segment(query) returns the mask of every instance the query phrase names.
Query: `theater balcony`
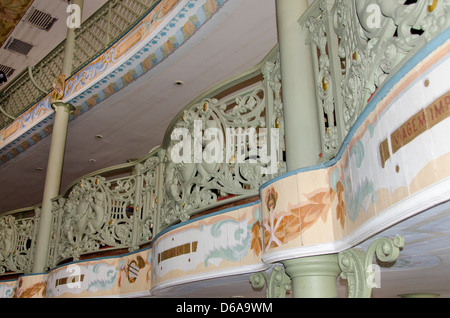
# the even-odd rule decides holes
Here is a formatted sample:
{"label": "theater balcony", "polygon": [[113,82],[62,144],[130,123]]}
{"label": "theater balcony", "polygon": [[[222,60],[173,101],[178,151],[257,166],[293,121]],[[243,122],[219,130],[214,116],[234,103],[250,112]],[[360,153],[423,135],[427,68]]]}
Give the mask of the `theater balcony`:
{"label": "theater balcony", "polygon": [[[8,79],[0,88],[0,298],[87,298],[108,297],[139,298],[298,298],[321,297],[355,298],[450,297],[450,240],[450,81],[450,3],[442,0],[391,1],[381,0],[113,0],[90,3],[78,0],[51,6],[52,0],[34,0],[3,10],[12,24],[0,52],[1,71]],[[20,53],[11,51],[27,41],[36,46],[12,68],[5,65]],[[36,27],[34,17],[44,13],[54,18],[47,28]]]}

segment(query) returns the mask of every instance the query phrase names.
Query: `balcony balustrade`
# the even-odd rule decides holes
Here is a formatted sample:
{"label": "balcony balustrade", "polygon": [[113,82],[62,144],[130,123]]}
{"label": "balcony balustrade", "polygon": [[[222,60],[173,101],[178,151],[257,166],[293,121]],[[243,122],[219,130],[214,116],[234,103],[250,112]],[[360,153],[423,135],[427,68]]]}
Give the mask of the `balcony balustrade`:
{"label": "balcony balustrade", "polygon": [[[74,182],[64,194],[53,200],[53,217],[51,239],[47,268],[52,268],[66,260],[79,260],[81,256],[101,251],[120,249],[135,250],[149,243],[154,236],[173,224],[188,220],[194,215],[215,207],[258,196],[260,185],[285,172],[285,163],[283,159],[284,135],[278,46],[259,65],[207,91],[183,109],[169,126],[162,145],[151,151],[148,156],[134,162],[92,173]],[[11,256],[13,251],[22,247],[18,243],[5,244],[5,259]],[[9,262],[2,262],[3,273],[17,273],[19,268],[11,266]],[[1,218],[3,227],[0,232],[7,232],[7,224],[13,221],[13,217],[8,215]],[[30,252],[35,241],[35,228],[31,227],[28,239]],[[196,149],[201,157],[195,159],[189,149]],[[22,271],[26,273],[32,260],[31,256]],[[186,134],[181,141],[176,132]],[[179,154],[180,160],[174,159]]]}
{"label": "balcony balustrade", "polygon": [[431,1],[425,0],[407,1],[403,4],[394,1],[380,0],[376,1],[316,0],[299,21],[309,32],[308,42],[313,53],[318,111],[321,123],[322,151],[322,160],[326,161],[335,156],[353,125],[372,98],[388,79],[394,75],[406,62],[426,44],[450,25],[450,4],[445,1]]}

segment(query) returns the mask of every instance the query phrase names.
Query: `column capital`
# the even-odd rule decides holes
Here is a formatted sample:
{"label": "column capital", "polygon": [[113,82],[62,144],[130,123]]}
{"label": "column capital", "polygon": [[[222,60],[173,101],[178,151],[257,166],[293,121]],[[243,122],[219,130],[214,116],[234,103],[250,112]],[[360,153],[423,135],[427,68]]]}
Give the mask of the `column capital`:
{"label": "column capital", "polygon": [[75,107],[72,105],[71,104],[60,101],[56,101],[52,102],[51,106],[56,112],[56,108],[59,107],[64,107],[67,112],[71,113],[75,111]]}

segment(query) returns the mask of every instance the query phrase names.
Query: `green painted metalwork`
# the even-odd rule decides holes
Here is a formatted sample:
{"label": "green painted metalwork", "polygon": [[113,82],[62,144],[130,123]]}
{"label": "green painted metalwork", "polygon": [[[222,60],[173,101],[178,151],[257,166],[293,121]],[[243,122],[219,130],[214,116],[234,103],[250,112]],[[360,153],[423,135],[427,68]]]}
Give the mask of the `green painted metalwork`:
{"label": "green painted metalwork", "polygon": [[0,217],[0,276],[21,273],[30,273],[33,264],[34,254],[34,240],[37,234],[39,219],[39,207],[34,208],[29,208],[11,212]]}
{"label": "green painted metalwork", "polygon": [[399,255],[400,250],[404,245],[404,240],[402,236],[397,236],[393,239],[383,238],[376,239],[369,247],[366,252],[359,248],[355,248],[341,252],[338,256],[339,261],[339,265],[342,271],[341,277],[348,281],[348,298],[370,298],[372,289],[377,286],[378,282],[376,281],[377,273],[373,264],[374,255],[378,260],[384,263],[392,263],[396,261]]}
{"label": "green painted metalwork", "polygon": [[450,26],[450,8],[447,1],[434,1],[431,6],[429,0],[420,0],[405,4],[388,0],[316,0],[298,22],[309,31],[308,43],[311,47],[315,73],[316,92],[318,104],[318,110],[321,123],[322,149],[322,161],[326,161],[335,156],[348,132],[371,98],[389,77],[393,74],[416,52],[437,35]]}
{"label": "green painted metalwork", "polygon": [[[286,171],[282,154],[284,134],[278,47],[275,47],[269,55],[257,66],[210,89],[184,108],[169,126],[162,145],[152,150],[147,157],[127,164],[96,172],[75,181],[63,195],[53,200],[53,217],[49,260],[47,268],[52,268],[65,259],[78,259],[83,255],[101,250],[126,248],[132,251],[150,242],[152,237],[172,224],[188,220],[193,215],[207,209],[257,195],[261,184]],[[204,125],[200,132],[204,134],[209,128],[214,127],[220,131],[228,129],[253,129],[263,135],[261,142],[266,142],[275,130],[276,148],[268,150],[277,154],[276,171],[263,173],[263,168],[268,170],[272,162],[266,162],[259,156],[253,158],[246,152],[241,161],[237,160],[213,162],[177,163],[171,158],[172,148],[177,142],[172,139],[172,133],[179,127],[193,130],[195,123]],[[251,145],[252,139],[244,139],[242,149],[248,150]],[[106,178],[114,173],[122,175],[117,178]],[[200,150],[204,152],[208,145],[202,144]],[[233,156],[239,157],[235,144]],[[194,149],[190,149],[189,158],[193,157]]]}
{"label": "green painted metalwork", "polygon": [[[191,103],[173,120],[168,129],[162,147],[167,150],[164,159],[164,198],[159,217],[158,231],[180,220],[185,222],[192,215],[208,208],[258,194],[260,185],[274,177],[285,172],[285,164],[282,158],[284,130],[279,69],[279,55],[276,47],[260,65],[214,88]],[[229,147],[231,155],[227,157],[224,149],[221,157],[209,163],[206,157],[208,149],[206,135],[211,129],[222,134],[224,146]],[[191,144],[186,162],[177,163],[172,157],[179,142],[170,136],[178,129],[192,133],[187,143]],[[246,82],[252,83],[247,87],[240,90],[218,99],[224,91]],[[252,144],[252,131],[260,145]],[[267,153],[271,158],[269,163],[261,153]],[[196,132],[200,135],[197,139],[198,146],[195,150]],[[255,151],[252,155],[248,150],[253,147]],[[278,136],[271,136],[276,132]],[[269,168],[274,168],[271,173]],[[243,140],[237,139],[243,136]]]}
{"label": "green painted metalwork", "polygon": [[266,284],[266,298],[285,298],[287,291],[291,289],[291,280],[285,272],[285,268],[281,265],[275,265],[271,270],[269,275],[267,272],[261,272],[250,275],[249,280],[253,288],[258,289],[262,289]]}

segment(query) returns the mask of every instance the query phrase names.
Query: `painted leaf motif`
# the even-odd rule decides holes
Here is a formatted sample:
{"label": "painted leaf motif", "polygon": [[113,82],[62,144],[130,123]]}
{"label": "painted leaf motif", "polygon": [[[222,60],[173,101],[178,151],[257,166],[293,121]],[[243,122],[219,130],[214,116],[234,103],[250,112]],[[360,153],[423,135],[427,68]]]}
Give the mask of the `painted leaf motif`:
{"label": "painted leaf motif", "polygon": [[344,188],[341,182],[337,182],[337,189],[338,203],[336,211],[338,221],[339,219],[340,221],[341,227],[344,228],[345,221],[346,215],[346,208],[344,200]]}
{"label": "painted leaf motif", "polygon": [[330,191],[324,190],[319,192],[314,192],[308,195],[307,196],[309,202],[302,204],[299,208],[300,219],[302,226],[302,230],[305,230],[312,226],[320,217],[324,223],[326,221],[328,212],[330,208]]}
{"label": "painted leaf motif", "polygon": [[284,216],[280,223],[280,231],[282,228],[283,232],[281,233],[277,232],[279,239],[284,243],[286,243],[299,236],[300,234],[300,219],[298,214],[291,210],[289,213]]}
{"label": "painted leaf motif", "polygon": [[321,204],[323,202],[324,198],[327,194],[326,191],[324,191],[316,194],[311,197],[308,198],[308,200],[313,202]]}
{"label": "painted leaf motif", "polygon": [[273,220],[273,225],[272,229],[266,226],[264,233],[264,244],[267,249],[279,246],[288,242],[294,239],[300,235],[300,221],[298,211],[294,210],[290,210],[290,212],[284,214]]}
{"label": "painted leaf motif", "polygon": [[257,255],[258,257],[262,250],[262,241],[260,236],[261,228],[260,222],[259,221],[255,223],[252,228],[252,232],[251,249],[254,250],[256,255]]}
{"label": "painted leaf motif", "polygon": [[309,203],[311,204],[307,204],[300,207],[300,213],[302,225],[302,229],[304,230],[308,228],[314,224],[319,218],[324,210],[325,204],[315,203]]}

